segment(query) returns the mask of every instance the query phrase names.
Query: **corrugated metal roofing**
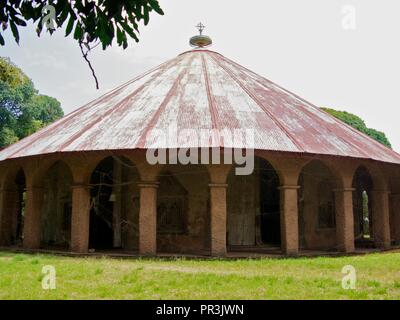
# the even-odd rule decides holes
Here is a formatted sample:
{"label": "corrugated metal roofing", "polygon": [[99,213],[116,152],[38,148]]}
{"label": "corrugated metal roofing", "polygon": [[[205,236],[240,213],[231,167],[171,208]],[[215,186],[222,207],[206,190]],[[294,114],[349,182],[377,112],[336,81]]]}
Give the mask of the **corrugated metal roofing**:
{"label": "corrugated metal roofing", "polygon": [[[365,158],[394,163],[400,163],[400,155],[331,116],[290,92],[219,54],[208,50],[194,50],[182,54],[171,60],[80,108],[45,128],[0,152],[0,160],[59,152],[130,149],[145,148],[150,146],[146,137],[154,128],[166,132],[173,127],[177,127],[178,133],[185,129],[253,129],[256,149]],[[166,140],[164,135],[160,135],[152,142],[151,147],[176,147],[183,144]],[[189,135],[186,146],[198,146],[199,140]]]}

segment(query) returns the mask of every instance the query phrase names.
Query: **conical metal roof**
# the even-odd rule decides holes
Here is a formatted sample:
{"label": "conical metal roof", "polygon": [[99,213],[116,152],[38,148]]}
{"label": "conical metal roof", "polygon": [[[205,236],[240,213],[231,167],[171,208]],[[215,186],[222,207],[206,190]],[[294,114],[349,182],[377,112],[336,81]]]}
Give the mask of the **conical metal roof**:
{"label": "conical metal roof", "polygon": [[[67,115],[63,118],[0,152],[0,161],[7,159],[62,152],[79,152],[101,150],[142,149],[150,146],[146,136],[154,129],[166,132],[172,127],[176,127],[178,131],[186,129],[198,130],[203,129],[253,129],[255,149],[364,158],[400,164],[400,155],[324,112],[301,98],[238,64],[213,51],[196,49],[186,52],[134,79]],[[178,147],[177,143],[165,141],[165,137],[158,137],[153,142],[152,147]],[[193,146],[198,146],[198,141],[193,141]],[[210,145],[199,145],[204,148]]]}

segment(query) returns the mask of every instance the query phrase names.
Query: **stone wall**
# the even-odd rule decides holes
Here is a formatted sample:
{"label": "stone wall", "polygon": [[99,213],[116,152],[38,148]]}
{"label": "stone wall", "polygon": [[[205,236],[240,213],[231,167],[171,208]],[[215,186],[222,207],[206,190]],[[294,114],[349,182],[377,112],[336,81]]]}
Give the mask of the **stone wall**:
{"label": "stone wall", "polygon": [[41,214],[41,242],[43,246],[56,246],[69,247],[71,236],[71,225],[72,197],[71,186],[73,182],[72,177],[67,166],[60,162],[58,162],[49,169],[45,177],[43,187],[43,204]]}
{"label": "stone wall", "polygon": [[[334,203],[334,197],[333,193],[334,185],[334,178],[324,165],[318,162],[313,162],[304,168],[301,175],[299,203],[299,234],[300,248],[307,249],[313,249],[334,250],[336,247],[336,230],[335,225],[321,225],[320,216],[320,211],[325,204],[329,202]],[[320,191],[321,184],[330,184],[332,189],[330,193],[322,195]],[[332,213],[334,217],[334,208]]]}
{"label": "stone wall", "polygon": [[[158,211],[163,204],[161,200],[167,196],[173,197],[169,190],[163,186],[163,175],[168,175],[173,177],[180,186],[170,186],[173,194],[175,191],[177,197],[182,197],[182,193],[186,192],[186,202],[183,209],[185,229],[184,232],[176,233],[157,232],[157,252],[189,253],[210,249],[210,240],[209,185],[209,179],[207,169],[202,166],[179,166],[169,165],[164,168],[159,177],[160,185],[158,191],[158,198],[157,205]],[[184,192],[178,190],[183,188]]]}

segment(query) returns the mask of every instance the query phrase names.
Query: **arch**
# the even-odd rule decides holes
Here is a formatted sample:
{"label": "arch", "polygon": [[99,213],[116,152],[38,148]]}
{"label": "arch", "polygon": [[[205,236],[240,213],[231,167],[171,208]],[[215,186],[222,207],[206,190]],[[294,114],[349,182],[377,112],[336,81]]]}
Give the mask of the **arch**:
{"label": "arch", "polygon": [[27,174],[27,182],[28,188],[43,188],[44,182],[49,171],[54,165],[58,163],[62,163],[68,170],[72,175],[73,171],[67,159],[62,158],[58,155],[53,156],[49,156],[45,158],[36,157],[29,160],[30,161],[23,162],[23,166],[24,170]]}
{"label": "arch", "polygon": [[89,249],[96,250],[106,250],[115,249],[132,251],[138,249],[138,235],[139,197],[139,191],[137,184],[140,180],[138,172],[135,165],[128,159],[124,157],[113,155],[102,159],[93,170],[90,179],[91,192],[90,190],[91,202],[89,232]]}
{"label": "arch", "polygon": [[47,169],[41,177],[37,176],[37,181],[43,188],[43,203],[41,209],[40,220],[41,246],[48,248],[69,248],[71,239],[71,225],[72,203],[72,192],[71,188],[73,183],[73,175],[68,165],[63,160],[58,160],[45,167]]}
{"label": "arch", "polygon": [[2,188],[0,226],[0,241],[2,245],[21,245],[23,240],[24,215],[25,213],[26,185],[26,177],[23,168],[19,166],[16,166],[9,169],[3,182]]}
{"label": "arch", "polygon": [[356,247],[369,247],[373,246],[373,223],[372,194],[371,194],[374,187],[374,182],[372,176],[366,166],[361,165],[354,171],[352,186],[354,188],[353,197],[354,230],[354,235]]}
{"label": "arch", "polygon": [[281,245],[280,223],[280,179],[277,172],[270,162],[263,158],[259,157],[255,157],[253,174],[245,176],[236,176],[234,166],[229,173],[227,181],[228,185],[227,194],[227,229],[228,249],[233,250],[238,249],[242,246],[271,246],[275,247]]}
{"label": "arch", "polygon": [[[366,169],[373,182],[373,189],[379,191],[386,191],[390,190],[390,186],[389,181],[386,176],[381,163],[373,162],[369,162],[365,161],[360,164],[357,168],[358,170],[361,166],[362,167]],[[357,170],[355,170],[354,173],[355,174]],[[354,174],[353,177],[354,179]]]}
{"label": "arch", "polygon": [[206,167],[202,165],[166,165],[159,174],[157,179],[159,183],[157,194],[157,252],[180,253],[188,253],[205,254],[209,252],[211,248],[210,215],[210,202],[209,187],[210,179],[208,171]]}
{"label": "arch", "polygon": [[300,250],[336,250],[337,245],[336,236],[335,202],[334,191],[341,185],[340,180],[334,173],[328,165],[322,161],[314,159],[306,164],[300,172],[298,184],[300,187],[298,192],[299,228],[299,246]]}
{"label": "arch", "polygon": [[256,157],[259,157],[268,161],[275,170],[277,175],[278,175],[281,186],[295,186],[298,180],[299,175],[302,168],[313,159],[305,156],[295,156],[288,154],[281,154],[266,152],[256,152]]}

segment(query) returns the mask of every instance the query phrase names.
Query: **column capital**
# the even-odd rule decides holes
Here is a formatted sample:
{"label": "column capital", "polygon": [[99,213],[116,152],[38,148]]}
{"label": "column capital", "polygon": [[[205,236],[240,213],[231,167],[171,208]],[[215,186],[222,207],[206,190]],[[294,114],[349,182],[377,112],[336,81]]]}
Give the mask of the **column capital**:
{"label": "column capital", "polygon": [[384,190],[380,189],[382,190],[377,189],[379,190],[372,190],[371,193],[376,194],[390,194],[392,193],[388,190],[382,189]]}
{"label": "column capital", "polygon": [[141,182],[137,184],[139,188],[152,188],[156,189],[158,188],[160,183],[156,181],[141,181]]}
{"label": "column capital", "polygon": [[339,188],[331,190],[334,192],[352,192],[356,190],[356,188],[348,187],[344,187],[346,188]]}
{"label": "column capital", "polygon": [[297,190],[301,188],[299,185],[282,185],[284,186],[280,186],[279,185],[278,190]]}
{"label": "column capital", "polygon": [[210,183],[207,185],[211,188],[227,188],[228,186],[228,184],[224,183]]}
{"label": "column capital", "polygon": [[17,192],[17,190],[7,189],[0,189],[0,193],[8,193]]}
{"label": "column capital", "polygon": [[34,186],[27,186],[25,190],[28,192],[29,191],[41,191],[45,189],[44,187]]}
{"label": "column capital", "polygon": [[92,186],[85,184],[73,184],[69,187],[72,189],[91,189],[92,187]]}

